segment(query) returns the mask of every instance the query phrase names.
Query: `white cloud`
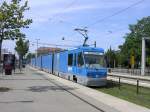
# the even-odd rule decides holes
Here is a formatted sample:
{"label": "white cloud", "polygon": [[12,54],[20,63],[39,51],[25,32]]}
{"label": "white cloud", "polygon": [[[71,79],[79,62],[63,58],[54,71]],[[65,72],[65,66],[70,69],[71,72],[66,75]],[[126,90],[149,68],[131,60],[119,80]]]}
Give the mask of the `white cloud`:
{"label": "white cloud", "polygon": [[[48,0],[46,0],[45,6],[46,4],[47,6],[44,7],[44,4],[42,7],[42,3],[40,6],[39,4],[41,3],[39,2],[35,5],[36,4],[32,5],[34,6],[33,8],[31,4],[31,8],[30,13],[26,13],[26,17],[31,17],[34,21],[35,22],[39,22],[41,23],[46,22],[50,20],[50,18],[54,18],[53,17],[58,15],[71,13],[84,11],[90,10],[98,8],[99,7],[97,7],[94,5],[84,4],[86,5],[76,5],[68,8],[58,7],[60,6],[55,6],[51,4],[48,5],[47,3],[48,3]],[[55,2],[52,0],[54,4],[56,1]],[[31,2],[34,3],[33,1]]]}
{"label": "white cloud", "polygon": [[[101,11],[103,10],[107,11],[106,10],[116,11],[115,10],[116,9],[120,9],[125,8],[134,3],[138,1],[132,0],[123,1],[117,0],[104,0],[106,1],[97,0],[97,2],[94,2],[90,0],[87,0],[87,3],[86,0],[81,1],[77,0],[77,2],[73,4],[70,5],[73,5],[67,8],[64,7],[69,5],[72,1],[60,0],[43,0],[45,1],[37,0],[29,0],[29,4],[31,8],[31,11],[29,15],[28,13],[28,16],[33,18],[35,22],[46,22],[52,17],[60,14],[72,14],[76,12],[80,12],[79,13],[83,11],[96,10],[94,9],[98,10],[97,9]],[[115,9],[113,10],[111,9]]]}

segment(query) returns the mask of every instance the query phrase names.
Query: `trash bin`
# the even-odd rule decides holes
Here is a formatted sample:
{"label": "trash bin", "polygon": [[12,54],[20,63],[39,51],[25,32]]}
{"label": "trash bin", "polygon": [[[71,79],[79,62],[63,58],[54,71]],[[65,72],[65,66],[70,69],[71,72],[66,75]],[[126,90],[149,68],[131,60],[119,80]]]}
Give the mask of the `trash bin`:
{"label": "trash bin", "polygon": [[5,71],[5,75],[12,75],[12,68],[11,64],[6,64],[4,67]]}

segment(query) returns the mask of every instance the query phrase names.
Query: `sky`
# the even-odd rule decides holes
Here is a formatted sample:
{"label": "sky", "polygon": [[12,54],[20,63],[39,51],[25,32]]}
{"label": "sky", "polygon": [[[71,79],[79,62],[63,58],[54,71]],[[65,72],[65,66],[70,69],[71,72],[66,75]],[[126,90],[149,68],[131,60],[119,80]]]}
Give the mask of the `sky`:
{"label": "sky", "polygon": [[[139,4],[135,4],[140,0],[29,0],[28,3],[30,10],[25,12],[25,18],[29,18],[33,19],[33,22],[28,29],[24,29],[22,30],[30,41],[30,52],[34,52],[36,48],[36,39],[40,39],[38,43],[46,43],[44,44],[39,44],[39,47],[48,47],[50,44],[65,45],[64,48],[71,48],[67,46],[79,46],[83,44],[84,38],[77,32],[73,30],[76,28],[86,28],[88,31],[89,41],[88,39],[88,44],[93,44],[95,40],[98,47],[104,48],[106,50],[110,48],[117,50],[119,45],[123,44],[125,40],[123,37],[129,32],[128,28],[129,24],[136,24],[138,20],[142,19],[143,17],[150,16],[150,0],[143,0]],[[13,52],[14,52],[15,42],[9,41],[5,41],[3,44],[3,48],[6,48]],[[66,40],[61,40],[63,36]],[[120,12],[119,15],[115,13]],[[5,0],[0,0],[1,2]],[[127,10],[123,10],[127,8]],[[63,46],[56,46],[61,47]],[[53,46],[51,47],[57,47]]]}

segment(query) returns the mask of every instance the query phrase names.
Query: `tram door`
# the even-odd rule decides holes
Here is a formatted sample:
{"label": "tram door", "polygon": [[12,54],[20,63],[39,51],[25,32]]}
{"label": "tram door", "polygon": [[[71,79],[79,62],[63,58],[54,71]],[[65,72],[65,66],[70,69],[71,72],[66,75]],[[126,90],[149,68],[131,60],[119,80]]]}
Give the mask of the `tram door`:
{"label": "tram door", "polygon": [[72,70],[72,74],[76,74],[77,72],[77,56],[76,55],[78,54],[74,53],[73,58],[73,65]]}
{"label": "tram door", "polygon": [[70,53],[72,54],[68,54],[68,72],[73,75],[77,74],[77,54],[75,53]]}
{"label": "tram door", "polygon": [[71,53],[72,54],[68,54],[68,72],[71,73],[73,72],[73,54]]}
{"label": "tram door", "polygon": [[77,55],[77,70],[76,71],[79,76],[80,74],[80,76],[85,74],[85,67],[84,62],[83,53],[81,52],[80,51]]}

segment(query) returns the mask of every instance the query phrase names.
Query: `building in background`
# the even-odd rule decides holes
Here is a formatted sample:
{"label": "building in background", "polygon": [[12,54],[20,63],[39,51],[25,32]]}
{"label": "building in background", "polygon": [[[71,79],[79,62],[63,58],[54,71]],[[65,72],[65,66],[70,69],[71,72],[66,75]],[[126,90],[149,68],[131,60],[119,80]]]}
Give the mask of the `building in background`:
{"label": "building in background", "polygon": [[60,48],[46,47],[39,47],[37,50],[38,55],[47,54],[55,52],[63,51],[64,50]]}
{"label": "building in background", "polygon": [[1,54],[1,61],[3,61],[4,55],[4,54],[8,54],[11,53],[7,50],[9,49],[2,49]]}

